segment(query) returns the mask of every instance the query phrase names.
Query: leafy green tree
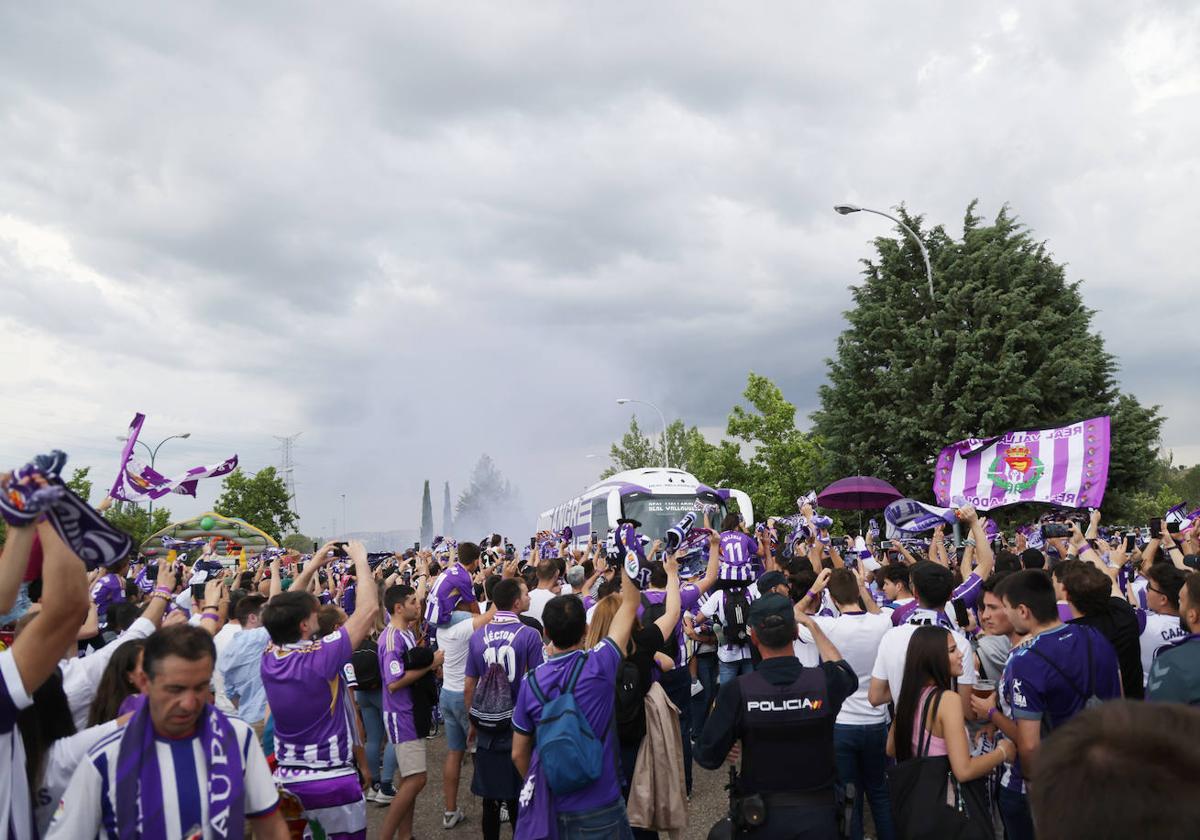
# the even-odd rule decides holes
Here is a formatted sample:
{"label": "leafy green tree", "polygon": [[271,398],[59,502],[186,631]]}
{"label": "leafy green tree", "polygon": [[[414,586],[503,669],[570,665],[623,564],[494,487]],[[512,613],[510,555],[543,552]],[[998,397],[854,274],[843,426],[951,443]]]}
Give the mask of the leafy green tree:
{"label": "leafy green tree", "polygon": [[876,239],[877,259],[864,261],[865,282],[852,289],[855,307],[845,314],[850,325],[838,338],[835,358],[828,361],[830,382],[820,388],[821,407],[812,417],[822,439],[830,477],[860,473],[880,476],[915,498],[930,499],[935,456],[947,443],[973,436],[993,435],[1011,429],[1049,427],[1104,414],[1113,416],[1113,447],[1105,511],[1120,512],[1124,494],[1140,488],[1154,463],[1153,451],[1162,420],[1155,407],[1145,407],[1117,390],[1114,361],[1090,323],[1094,312],[1084,305],[1078,282],[1067,282],[1063,266],[1004,208],[990,225],[976,215],[973,202],[966,213],[962,240],[953,240],[941,226],[925,230],[920,219],[901,209],[901,217],[923,238],[934,267],[936,306],[930,303],[921,253],[907,237]]}
{"label": "leafy green tree", "polygon": [[[610,448],[611,465],[602,472],[600,477],[604,479],[624,470],[662,467],[664,462],[662,434],[652,439],[643,432],[635,416],[631,416],[629,428],[619,443],[614,443]],[[667,462],[673,468],[688,469],[687,430],[682,420],[677,420],[666,426]]]}
{"label": "leafy green tree", "polygon": [[429,479],[424,482],[421,512],[420,538],[422,547],[431,547],[434,536],[434,530],[432,506]]}
{"label": "leafy green tree", "polygon": [[66,483],[69,488],[85,502],[90,503],[90,499],[93,483],[88,477],[90,471],[90,467],[74,468],[71,478]]}
{"label": "leafy green tree", "polygon": [[504,525],[515,521],[517,513],[517,501],[516,494],[510,483],[503,477],[490,456],[483,454],[474,468],[468,488],[459,497],[455,512],[455,522],[460,536],[471,536],[489,530],[503,530]]}
{"label": "leafy green tree", "polygon": [[130,502],[115,502],[104,514],[105,519],[116,528],[132,536],[135,552],[152,535],[171,524],[171,512],[163,507],[156,507],[152,514],[148,514],[146,506],[140,505]]}
{"label": "leafy green tree", "polygon": [[284,537],[280,543],[283,548],[290,549],[303,553],[312,553],[314,540],[310,537],[299,533],[293,533]]}
{"label": "leafy green tree", "polygon": [[264,531],[278,542],[283,532],[295,526],[297,518],[291,507],[286,485],[276,472],[275,467],[266,467],[251,476],[238,468],[224,478],[222,492],[215,502],[215,509],[223,515],[242,519]]}

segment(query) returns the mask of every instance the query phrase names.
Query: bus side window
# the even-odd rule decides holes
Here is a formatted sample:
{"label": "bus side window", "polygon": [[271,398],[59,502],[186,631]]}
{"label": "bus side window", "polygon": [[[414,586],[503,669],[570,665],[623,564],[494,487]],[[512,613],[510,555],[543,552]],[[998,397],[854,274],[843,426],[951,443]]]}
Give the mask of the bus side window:
{"label": "bus side window", "polygon": [[599,539],[603,540],[609,530],[609,526],[607,510],[607,498],[603,496],[595,499],[591,502],[591,530],[595,532]]}

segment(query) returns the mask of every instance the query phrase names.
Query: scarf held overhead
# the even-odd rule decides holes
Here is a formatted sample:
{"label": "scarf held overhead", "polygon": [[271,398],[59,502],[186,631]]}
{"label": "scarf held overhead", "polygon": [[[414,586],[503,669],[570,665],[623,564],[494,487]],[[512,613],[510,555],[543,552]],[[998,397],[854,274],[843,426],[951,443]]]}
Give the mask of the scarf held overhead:
{"label": "scarf held overhead", "polygon": [[194,467],[178,477],[168,479],[152,468],[143,464],[135,457],[134,452],[145,417],[142,413],[136,413],[131,423],[121,457],[121,468],[110,492],[113,499],[118,501],[135,502],[158,499],[171,493],[195,496],[199,479],[223,476],[232,472],[238,466],[238,456],[234,455],[222,462],[207,466]]}

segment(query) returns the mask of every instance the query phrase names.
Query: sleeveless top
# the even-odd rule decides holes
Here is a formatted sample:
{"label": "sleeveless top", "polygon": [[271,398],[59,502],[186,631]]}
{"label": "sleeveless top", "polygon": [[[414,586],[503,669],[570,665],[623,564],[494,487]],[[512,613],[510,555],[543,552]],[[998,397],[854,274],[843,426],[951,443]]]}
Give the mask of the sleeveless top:
{"label": "sleeveless top", "polygon": [[[914,756],[918,755],[921,745],[917,743],[920,729],[920,722],[919,717],[925,707],[925,700],[934,689],[932,685],[922,691],[917,703],[917,719],[914,719],[912,730],[912,747]],[[943,756],[947,755],[945,739],[932,734],[932,723],[927,727],[926,736],[929,740],[928,756]]]}

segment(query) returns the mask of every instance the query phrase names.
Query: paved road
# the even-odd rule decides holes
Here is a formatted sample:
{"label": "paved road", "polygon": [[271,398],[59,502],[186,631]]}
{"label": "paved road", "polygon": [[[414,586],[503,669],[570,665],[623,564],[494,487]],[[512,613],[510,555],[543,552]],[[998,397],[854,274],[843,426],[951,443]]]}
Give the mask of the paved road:
{"label": "paved road", "polygon": [[[472,769],[469,755],[465,761],[460,786],[460,807],[467,816],[467,820],[451,830],[442,829],[444,802],[442,790],[442,768],[446,750],[446,739],[442,735],[428,742],[428,783],[417,801],[414,834],[420,840],[431,838],[444,838],[448,840],[462,840],[481,837],[479,800],[469,792]],[[707,771],[694,764],[694,789],[689,811],[689,825],[683,836],[689,840],[704,840],[711,826],[727,812],[728,802],[724,786],[727,780],[727,771]],[[386,806],[368,802],[368,835],[371,840],[379,838]],[[510,830],[506,828],[502,830],[502,839],[511,837]]]}

